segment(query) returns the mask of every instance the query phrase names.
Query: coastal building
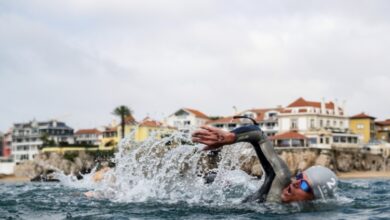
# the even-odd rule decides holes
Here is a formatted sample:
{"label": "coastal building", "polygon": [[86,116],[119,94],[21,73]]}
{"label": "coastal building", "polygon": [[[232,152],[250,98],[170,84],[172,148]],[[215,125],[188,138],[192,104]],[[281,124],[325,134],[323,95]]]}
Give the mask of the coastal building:
{"label": "coastal building", "polygon": [[[272,136],[276,134],[279,130],[278,123],[278,116],[282,109],[281,107],[277,108],[257,109],[251,109],[241,112],[236,115],[242,116],[246,116],[254,119],[258,123],[261,130],[267,134],[267,136]],[[207,124],[226,130],[232,130],[238,127],[243,125],[252,124],[248,119],[234,119],[232,115],[228,117],[225,117],[214,120],[209,121]]]}
{"label": "coastal building", "polygon": [[0,133],[0,157],[4,156],[3,155],[3,145],[4,141],[3,143],[4,135],[1,131]]}
{"label": "coastal building", "polygon": [[12,141],[12,130],[10,130],[3,134],[2,149],[2,155],[5,159],[6,158],[10,157],[11,153],[11,151],[12,145],[11,147]]}
{"label": "coastal building", "polygon": [[113,125],[115,126],[111,126],[105,127],[105,128],[102,132],[102,138],[99,146],[99,150],[112,150],[117,147],[118,142],[119,142],[118,134],[118,130],[117,126]]}
{"label": "coastal building", "polygon": [[389,143],[390,143],[390,119],[388,119],[384,121],[377,121],[375,122],[376,130],[376,138],[379,140],[385,141]]}
{"label": "coastal building", "polygon": [[31,160],[39,153],[39,149],[44,145],[73,144],[73,129],[68,126],[63,122],[52,120],[44,122],[39,122],[35,120],[25,123],[14,123],[12,130],[12,156],[15,162],[18,163],[24,160]]}
{"label": "coastal building", "polygon": [[80,145],[96,145],[96,146],[100,144],[101,140],[103,137],[102,132],[95,128],[91,129],[81,129],[77,131],[74,135],[75,144]]}
{"label": "coastal building", "polygon": [[160,139],[168,136],[172,134],[176,129],[173,127],[147,117],[141,121],[137,127],[135,134],[135,141],[141,142],[147,140],[147,139],[152,137],[156,139]]}
{"label": "coastal building", "polygon": [[209,117],[205,114],[201,112],[198,110],[187,108],[181,108],[174,113],[169,116],[165,119],[165,123],[171,127],[175,127],[179,130],[183,132],[188,132],[192,129],[197,128],[205,124],[209,121]]}
{"label": "coastal building", "polygon": [[360,137],[360,141],[365,144],[367,144],[370,140],[374,140],[376,136],[375,125],[375,117],[369,116],[363,112],[361,113],[350,117],[350,130],[354,133],[359,135]]}
{"label": "coastal building", "polygon": [[344,108],[333,102],[326,102],[323,100],[320,102],[312,101],[308,101],[303,98],[299,98],[291,103],[278,114],[278,119],[279,131],[277,135],[292,131],[296,132],[306,137],[310,147],[328,148],[335,147],[358,147],[358,135],[354,134],[349,131],[349,118],[345,114]]}

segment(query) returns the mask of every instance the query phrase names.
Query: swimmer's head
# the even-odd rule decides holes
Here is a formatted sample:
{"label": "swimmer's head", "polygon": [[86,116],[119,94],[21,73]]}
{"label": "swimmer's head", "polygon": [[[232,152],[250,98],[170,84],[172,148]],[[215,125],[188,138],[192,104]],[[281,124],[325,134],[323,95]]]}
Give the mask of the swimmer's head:
{"label": "swimmer's head", "polygon": [[325,167],[321,166],[314,166],[297,175],[296,179],[283,190],[281,197],[283,202],[305,201],[310,200],[323,198],[324,199],[328,198],[333,197],[337,184],[337,178],[335,174],[329,169]]}
{"label": "swimmer's head", "polygon": [[337,187],[337,183],[338,179],[334,172],[327,168],[322,166],[313,166],[304,171],[304,172],[307,177],[312,189],[313,189],[313,192],[315,199],[323,199],[330,198],[334,197],[335,191]]}

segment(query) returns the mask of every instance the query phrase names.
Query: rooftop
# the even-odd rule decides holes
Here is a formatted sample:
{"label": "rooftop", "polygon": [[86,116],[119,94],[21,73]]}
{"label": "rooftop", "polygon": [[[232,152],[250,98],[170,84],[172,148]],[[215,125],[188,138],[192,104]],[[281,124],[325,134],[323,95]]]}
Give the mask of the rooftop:
{"label": "rooftop", "polygon": [[361,113],[350,117],[350,119],[363,119],[367,118],[375,120],[375,117],[371,116],[368,115],[363,112]]}
{"label": "rooftop", "polygon": [[201,112],[198,110],[193,109],[189,108],[183,108],[183,110],[187,111],[193,114],[198,118],[200,118],[209,119],[207,115],[202,112]]}
{"label": "rooftop", "polygon": [[[301,97],[299,98],[287,106],[287,108],[298,107],[310,107],[321,108],[321,102],[309,101],[305,100],[305,99]],[[330,101],[330,102],[325,103],[325,108],[328,109],[332,109],[332,111],[335,107],[335,105],[334,103]],[[341,109],[340,107],[339,109]]]}
{"label": "rooftop", "polygon": [[75,135],[88,134],[98,134],[102,133],[102,132],[96,129],[82,129],[78,130],[75,134]]}
{"label": "rooftop", "polygon": [[288,131],[290,132],[287,132],[270,137],[271,140],[278,140],[293,139],[297,139],[301,140],[303,139],[307,139],[307,137],[297,132],[293,131]]}

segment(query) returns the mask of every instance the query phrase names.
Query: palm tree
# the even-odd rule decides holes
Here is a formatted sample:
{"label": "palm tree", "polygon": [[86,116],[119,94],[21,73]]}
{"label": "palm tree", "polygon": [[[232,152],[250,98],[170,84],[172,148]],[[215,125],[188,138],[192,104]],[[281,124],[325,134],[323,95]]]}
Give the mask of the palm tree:
{"label": "palm tree", "polygon": [[121,121],[121,134],[122,140],[124,137],[125,130],[126,118],[131,117],[132,119],[132,115],[133,111],[128,107],[123,105],[116,107],[112,113],[113,114],[119,117],[120,117]]}

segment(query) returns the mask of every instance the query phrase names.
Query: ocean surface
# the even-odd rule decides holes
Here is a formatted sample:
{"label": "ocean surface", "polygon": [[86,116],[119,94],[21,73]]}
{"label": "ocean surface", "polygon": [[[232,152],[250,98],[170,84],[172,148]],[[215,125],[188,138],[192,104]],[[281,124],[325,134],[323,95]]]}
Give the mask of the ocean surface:
{"label": "ocean surface", "polygon": [[[261,186],[263,181],[249,175],[240,169],[243,158],[249,159],[254,153],[252,146],[244,143],[225,146],[218,154],[210,157],[206,152],[200,150],[203,146],[181,143],[190,143],[189,137],[180,132],[160,140],[153,137],[144,142],[138,143],[131,136],[122,140],[113,160],[117,166],[105,172],[100,181],[94,181],[95,169],[81,180],[69,175],[64,175],[59,169],[55,176],[60,182],[52,183],[0,183],[0,219],[140,219],[286,219],[390,219],[390,180],[379,179],[343,180],[339,181],[338,194],[334,199],[324,201],[317,201],[299,204],[295,203],[289,204],[268,203],[262,204],[241,202],[245,197],[252,194]],[[217,175],[211,184],[205,184],[204,174],[211,171]],[[217,159],[217,166],[212,167],[212,158]],[[84,192],[89,192],[90,197],[85,197]]]}
{"label": "ocean surface", "polygon": [[[370,180],[360,179],[358,180],[344,180],[340,181],[337,198],[335,200],[312,203],[303,208],[295,204],[286,205],[280,204],[258,204],[254,203],[244,204],[227,200],[221,203],[214,201],[196,200],[195,202],[188,198],[175,201],[167,199],[157,199],[152,197],[143,201],[123,201],[110,198],[88,198],[82,194],[89,189],[82,187],[74,187],[78,184],[71,185],[62,183],[0,183],[0,219],[128,219],[257,219],[390,219],[390,180],[380,179]],[[239,197],[239,195],[232,195],[231,197]],[[224,192],[228,194],[233,192]]]}

